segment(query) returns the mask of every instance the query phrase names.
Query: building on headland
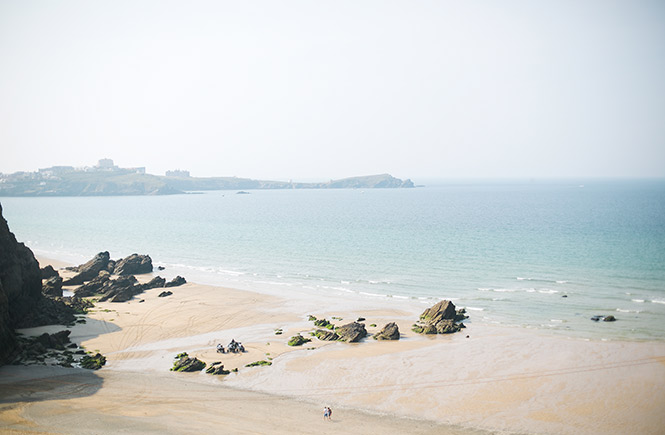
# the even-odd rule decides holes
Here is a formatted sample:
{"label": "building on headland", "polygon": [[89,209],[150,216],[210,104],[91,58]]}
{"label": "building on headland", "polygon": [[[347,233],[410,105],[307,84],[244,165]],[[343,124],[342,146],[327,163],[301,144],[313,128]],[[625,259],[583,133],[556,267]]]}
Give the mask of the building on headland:
{"label": "building on headland", "polygon": [[98,160],[98,164],[96,167],[97,169],[106,170],[111,170],[118,169],[118,167],[114,165],[114,163],[112,159],[105,158]]}
{"label": "building on headland", "polygon": [[38,173],[44,178],[51,178],[56,177],[65,174],[77,171],[73,166],[54,166],[47,168],[39,168]]}
{"label": "building on headland", "polygon": [[165,175],[168,177],[190,177],[190,172],[186,170],[181,170],[177,169],[175,170],[170,170],[166,171]]}
{"label": "building on headland", "polygon": [[115,165],[112,159],[105,158],[99,160],[97,165],[91,169],[97,171],[117,172],[130,173],[145,174],[145,167],[121,168]]}

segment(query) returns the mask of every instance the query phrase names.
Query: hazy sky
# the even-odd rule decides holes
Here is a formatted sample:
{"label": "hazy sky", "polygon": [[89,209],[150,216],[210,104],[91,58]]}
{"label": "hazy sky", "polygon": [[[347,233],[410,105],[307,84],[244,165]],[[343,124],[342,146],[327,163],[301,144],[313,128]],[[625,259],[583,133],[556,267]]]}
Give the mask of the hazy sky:
{"label": "hazy sky", "polygon": [[99,158],[110,157],[120,166],[146,166],[148,172],[160,174],[169,169],[189,169],[194,176],[220,175],[280,179],[324,179],[388,172],[400,178],[459,177],[641,176],[665,176],[665,2],[632,0],[481,1],[361,0],[309,1],[14,1],[0,0],[0,172],[30,171],[54,165],[94,165]]}

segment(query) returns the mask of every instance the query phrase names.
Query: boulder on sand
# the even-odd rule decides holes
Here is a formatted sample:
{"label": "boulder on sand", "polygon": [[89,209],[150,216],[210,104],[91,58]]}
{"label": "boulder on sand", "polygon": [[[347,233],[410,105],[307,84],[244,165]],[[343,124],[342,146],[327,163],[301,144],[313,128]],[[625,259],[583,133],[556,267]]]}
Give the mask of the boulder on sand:
{"label": "boulder on sand", "polygon": [[149,255],[140,255],[135,253],[116,262],[114,269],[114,274],[119,275],[128,275],[149,273],[153,271],[152,261]]}
{"label": "boulder on sand", "polygon": [[419,322],[412,328],[414,332],[425,334],[438,334],[453,333],[458,331],[465,327],[460,321],[468,317],[464,315],[464,310],[456,310],[455,305],[450,301],[444,300],[427,309],[421,314]]}
{"label": "boulder on sand", "polygon": [[184,372],[191,372],[200,371],[207,367],[205,363],[196,358],[190,358],[187,353],[182,353],[176,356],[176,360],[173,364],[173,367],[169,370],[173,371]]}
{"label": "boulder on sand", "polygon": [[385,325],[384,327],[380,332],[373,336],[374,339],[381,340],[400,340],[400,335],[399,328],[397,324],[392,322]]}
{"label": "boulder on sand", "polygon": [[156,276],[148,282],[144,284],[142,284],[142,289],[145,290],[164,287],[166,283],[166,280],[160,276]]}
{"label": "boulder on sand", "polygon": [[367,335],[367,332],[363,323],[354,322],[335,328],[335,333],[339,336],[338,340],[341,341],[352,342],[356,342]]}
{"label": "boulder on sand", "polygon": [[180,276],[177,276],[163,286],[165,287],[173,287],[180,286],[186,284],[186,282],[185,278]]}

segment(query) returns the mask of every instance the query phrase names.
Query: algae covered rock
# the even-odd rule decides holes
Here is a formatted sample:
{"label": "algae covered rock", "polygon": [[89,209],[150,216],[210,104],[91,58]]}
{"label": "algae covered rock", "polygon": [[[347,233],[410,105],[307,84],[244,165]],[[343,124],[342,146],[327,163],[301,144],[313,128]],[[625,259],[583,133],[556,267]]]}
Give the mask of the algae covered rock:
{"label": "algae covered rock", "polygon": [[98,353],[92,356],[88,355],[83,356],[80,361],[81,367],[86,369],[97,370],[106,364],[106,358],[102,354]]}
{"label": "algae covered rock", "polygon": [[386,324],[380,332],[373,336],[374,339],[379,340],[400,340],[400,335],[399,328],[397,324],[393,322]]}
{"label": "algae covered rock", "polygon": [[463,324],[458,322],[466,318],[464,310],[456,310],[455,305],[450,301],[444,300],[427,309],[421,314],[419,322],[413,325],[412,330],[417,333],[426,334],[442,334],[453,333],[458,331],[465,327]]}
{"label": "algae covered rock", "polygon": [[314,325],[316,326],[325,328],[330,329],[332,330],[334,327],[335,326],[326,319],[316,319],[318,320],[314,320]]}
{"label": "algae covered rock", "polygon": [[303,336],[299,334],[294,336],[288,341],[288,345],[291,346],[299,346],[303,345],[303,344],[311,341],[311,339],[303,337]]}
{"label": "algae covered rock", "polygon": [[192,372],[199,371],[203,370],[207,365],[203,362],[196,358],[190,358],[187,353],[181,353],[176,356],[176,361],[174,361],[173,366],[170,370],[180,372]]}
{"label": "algae covered rock", "polygon": [[334,341],[339,339],[339,335],[334,332],[329,330],[316,330],[314,334],[319,340],[326,341]]}
{"label": "algae covered rock", "polygon": [[338,339],[340,341],[352,342],[356,342],[363,338],[368,334],[363,323],[353,322],[348,324],[341,326],[335,329],[336,334],[339,336]]}
{"label": "algae covered rock", "polygon": [[221,362],[214,362],[206,369],[206,373],[214,375],[226,375],[230,373],[230,371],[224,369],[224,365],[221,364]]}
{"label": "algae covered rock", "polygon": [[266,366],[268,366],[272,365],[272,362],[263,360],[259,360],[261,361],[256,361],[245,365],[245,367]]}

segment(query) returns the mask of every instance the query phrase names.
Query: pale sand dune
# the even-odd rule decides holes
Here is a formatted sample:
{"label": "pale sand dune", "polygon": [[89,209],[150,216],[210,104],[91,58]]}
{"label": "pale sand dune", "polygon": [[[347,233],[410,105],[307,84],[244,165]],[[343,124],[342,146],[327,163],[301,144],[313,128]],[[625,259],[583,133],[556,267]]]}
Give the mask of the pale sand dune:
{"label": "pale sand dune", "polygon": [[[425,306],[413,301],[379,301],[369,298],[344,299],[291,294],[289,298],[192,284],[172,289],[173,296],[157,298],[162,289],[149,290],[128,303],[99,303],[86,324],[72,327],[72,340],[108,356],[107,366],[96,373],[78,370],[5,367],[1,372],[0,428],[57,432],[102,433],[120,428],[129,432],[204,432],[251,433],[474,433],[468,427],[519,433],[662,433],[665,429],[665,344],[574,340],[525,330],[482,326],[470,322],[463,333],[426,338],[410,332],[410,326]],[[403,336],[399,342],[328,343],[315,340],[297,349],[286,345],[288,338],[301,331],[306,337],[313,328],[307,317],[310,313],[320,317],[342,316],[340,325],[365,316],[370,334],[389,321],[397,321]],[[204,374],[169,373],[175,355],[183,350],[207,362],[222,361],[228,370],[237,366],[239,373],[219,378]],[[215,343],[226,344],[233,338],[242,342],[248,351],[241,355],[216,354]],[[327,404],[334,407],[333,422],[322,422],[321,408]],[[273,357],[271,367],[244,368],[247,363]],[[34,382],[19,382],[20,376],[37,376],[45,380]],[[25,331],[32,333],[62,328],[51,327]],[[275,335],[277,327],[285,333]]]}

